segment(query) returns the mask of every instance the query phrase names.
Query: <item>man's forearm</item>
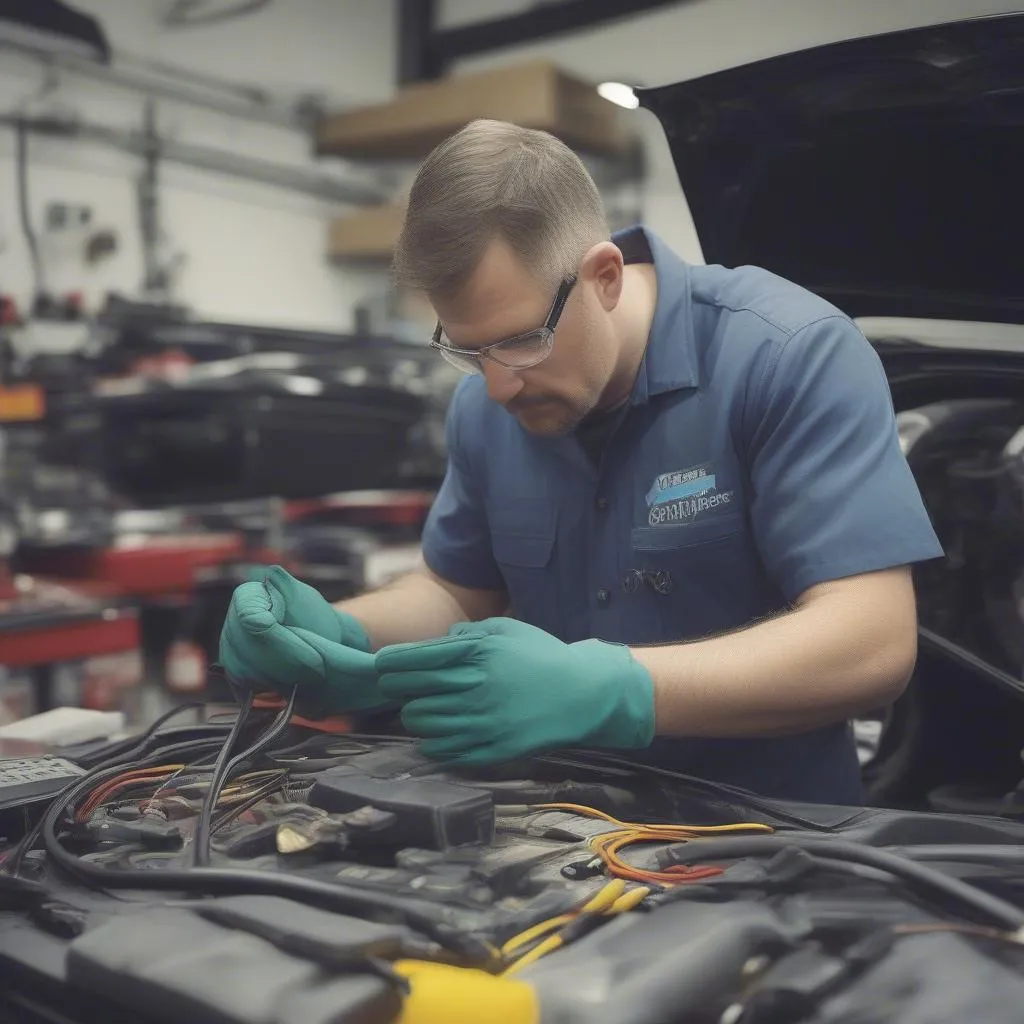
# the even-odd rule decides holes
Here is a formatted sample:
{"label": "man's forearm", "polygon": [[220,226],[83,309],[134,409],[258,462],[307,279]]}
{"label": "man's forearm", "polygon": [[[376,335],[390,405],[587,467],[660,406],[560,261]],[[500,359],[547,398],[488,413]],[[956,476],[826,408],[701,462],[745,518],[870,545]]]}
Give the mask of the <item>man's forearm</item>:
{"label": "man's forearm", "polygon": [[413,642],[444,636],[455,623],[498,615],[504,600],[502,595],[485,591],[475,591],[445,583],[424,568],[402,577],[380,589],[337,603],[335,607],[355,617],[366,631],[374,650],[393,644]]}
{"label": "man's forearm", "polygon": [[898,601],[882,615],[870,599],[850,601],[848,593],[825,591],[789,613],[735,633],[686,644],[633,648],[631,653],[651,674],[655,683],[656,733],[669,736],[735,737],[777,735],[803,731],[886,705],[902,690],[912,670],[916,654],[916,624],[912,602]]}

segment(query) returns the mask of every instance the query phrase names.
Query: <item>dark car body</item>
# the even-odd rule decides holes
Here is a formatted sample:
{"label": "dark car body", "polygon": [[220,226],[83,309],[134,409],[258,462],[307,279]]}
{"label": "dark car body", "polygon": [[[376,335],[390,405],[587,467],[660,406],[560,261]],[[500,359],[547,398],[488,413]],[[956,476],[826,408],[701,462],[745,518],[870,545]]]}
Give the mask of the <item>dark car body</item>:
{"label": "dark car body", "polygon": [[657,116],[665,133],[707,262],[733,266],[758,264],[819,294],[856,320],[877,349],[888,377],[904,446],[947,557],[916,569],[921,640],[918,672],[906,696],[891,710],[881,752],[867,770],[873,801],[919,806],[985,809],[1003,805],[1022,778],[1024,631],[1024,495],[1020,484],[1018,432],[1024,424],[1024,269],[1017,252],[1024,224],[1024,17],[1008,14],[843,41],[640,92],[640,105]]}

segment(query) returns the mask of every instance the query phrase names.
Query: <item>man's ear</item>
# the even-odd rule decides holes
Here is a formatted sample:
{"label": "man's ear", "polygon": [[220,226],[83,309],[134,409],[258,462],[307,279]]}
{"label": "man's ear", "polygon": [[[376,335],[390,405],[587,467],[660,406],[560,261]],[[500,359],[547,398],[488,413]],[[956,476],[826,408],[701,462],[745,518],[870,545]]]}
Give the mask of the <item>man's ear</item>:
{"label": "man's ear", "polygon": [[579,268],[579,278],[581,282],[591,285],[606,312],[613,310],[620,300],[623,286],[624,274],[624,262],[621,250],[612,241],[604,241],[593,246],[582,259]]}

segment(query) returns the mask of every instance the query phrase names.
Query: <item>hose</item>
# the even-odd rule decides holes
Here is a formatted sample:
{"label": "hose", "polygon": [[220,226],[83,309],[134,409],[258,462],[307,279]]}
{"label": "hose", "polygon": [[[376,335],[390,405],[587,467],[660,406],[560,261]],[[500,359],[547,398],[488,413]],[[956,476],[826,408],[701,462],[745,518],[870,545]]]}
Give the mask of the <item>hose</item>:
{"label": "hose", "polygon": [[964,910],[1000,928],[1015,931],[1024,928],[1024,911],[1008,902],[943,873],[887,851],[843,840],[788,835],[784,836],[755,836],[700,839],[670,846],[655,855],[661,869],[678,864],[686,865],[713,861],[770,856],[794,847],[813,855],[882,870],[919,890],[924,890],[954,901]]}

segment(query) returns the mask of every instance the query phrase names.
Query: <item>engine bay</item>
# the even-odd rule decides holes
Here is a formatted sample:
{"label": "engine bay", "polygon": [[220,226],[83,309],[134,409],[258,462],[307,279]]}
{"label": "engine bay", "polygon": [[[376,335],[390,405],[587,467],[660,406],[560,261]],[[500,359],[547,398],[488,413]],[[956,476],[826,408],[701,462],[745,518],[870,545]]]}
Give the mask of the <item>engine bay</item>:
{"label": "engine bay", "polygon": [[892,1021],[1017,1020],[1024,997],[1024,824],[1001,818],[785,803],[601,753],[570,750],[488,770],[458,771],[424,758],[407,737],[343,733],[259,706],[194,726],[159,725],[141,738],[70,754],[80,773],[56,797],[5,810],[0,883],[0,1020],[240,1022],[541,1021],[659,1022]]}

